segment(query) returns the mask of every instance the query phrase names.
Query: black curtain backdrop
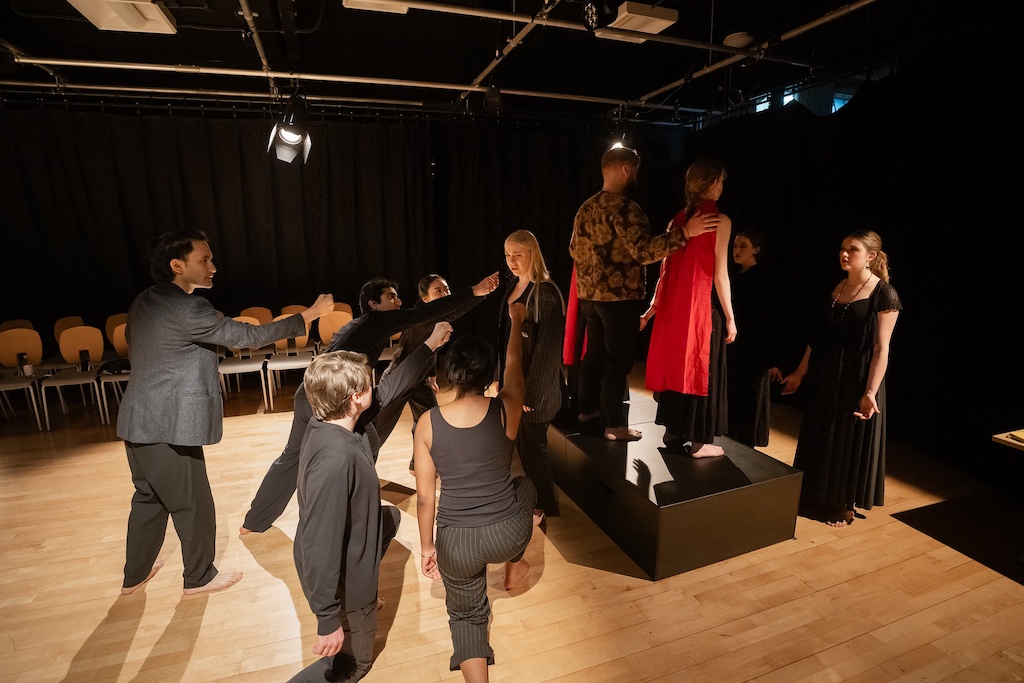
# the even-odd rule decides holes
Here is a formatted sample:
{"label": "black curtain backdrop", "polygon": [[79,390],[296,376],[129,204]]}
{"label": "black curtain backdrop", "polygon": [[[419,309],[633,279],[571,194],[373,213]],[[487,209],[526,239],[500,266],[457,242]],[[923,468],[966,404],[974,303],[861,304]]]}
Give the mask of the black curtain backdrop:
{"label": "black curtain backdrop", "polygon": [[423,123],[368,124],[315,122],[310,128],[315,147],[306,165],[280,163],[265,152],[270,125],[265,121],[169,117],[136,117],[38,110],[0,112],[0,183],[4,208],[0,218],[5,253],[3,319],[22,317],[33,320],[53,352],[52,323],[63,315],[82,315],[88,324],[101,326],[108,314],[126,311],[134,296],[150,284],[147,253],[149,239],[163,231],[185,226],[203,229],[209,235],[218,271],[213,289],[203,294],[228,316],[252,305],[265,305],[277,313],[285,304],[310,304],[318,292],[329,291],[356,307],[359,286],[378,274],[404,282],[427,270],[435,241],[429,127]]}
{"label": "black curtain backdrop", "polygon": [[[312,126],[313,150],[307,165],[280,163],[266,153],[269,121],[118,115],[47,110],[0,110],[1,319],[30,318],[54,353],[53,320],[73,313],[100,327],[107,315],[126,310],[133,297],[149,284],[146,248],[149,238],[166,229],[193,225],[209,232],[219,272],[208,298],[232,316],[246,306],[308,303],[322,290],[354,305],[361,282],[382,274],[398,281],[407,306],[413,304],[416,281],[430,271],[442,272],[457,290],[496,270],[505,273],[501,247],[506,234],[523,227],[536,233],[554,277],[567,294],[571,264],[567,248],[574,211],[601,186],[598,159],[613,137],[625,136],[644,158],[636,198],[659,231],[681,205],[684,168],[700,156],[720,159],[730,171],[720,208],[733,218],[736,231],[752,227],[768,235],[770,262],[779,278],[780,319],[795,364],[807,336],[807,325],[842,274],[837,258],[840,239],[855,228],[871,228],[882,234],[905,309],[895,332],[889,375],[890,434],[916,442],[934,455],[1020,486],[1020,457],[992,446],[991,434],[1024,426],[1024,366],[1015,307],[1021,290],[1016,211],[1010,209],[1022,175],[1012,153],[1015,111],[1004,97],[1013,41],[1009,26],[968,26],[954,50],[924,48],[901,57],[895,75],[863,85],[851,102],[834,115],[819,118],[797,104],[726,120],[695,132],[677,126],[540,124],[480,118],[359,122],[316,121]],[[459,333],[493,334],[499,301],[494,296],[458,323]],[[963,67],[964,55],[985,45],[988,68]],[[652,290],[658,267],[647,272]]]}

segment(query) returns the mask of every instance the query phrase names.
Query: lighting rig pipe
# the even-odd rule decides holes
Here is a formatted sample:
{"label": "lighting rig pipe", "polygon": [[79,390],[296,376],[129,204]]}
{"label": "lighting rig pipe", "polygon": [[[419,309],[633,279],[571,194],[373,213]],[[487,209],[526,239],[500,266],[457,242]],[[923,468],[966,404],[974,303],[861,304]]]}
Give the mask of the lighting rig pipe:
{"label": "lighting rig pipe", "polygon": [[[836,9],[814,20],[782,34],[779,38],[780,43],[802,34],[819,26],[824,25],[875,2],[877,0],[858,0],[858,1]],[[661,94],[679,87],[698,78],[740,61],[742,57],[734,56],[712,64],[696,72],[690,76],[685,77],[641,97],[641,101],[646,101]],[[771,41],[764,41],[758,45],[757,50],[763,50],[769,47]]]}

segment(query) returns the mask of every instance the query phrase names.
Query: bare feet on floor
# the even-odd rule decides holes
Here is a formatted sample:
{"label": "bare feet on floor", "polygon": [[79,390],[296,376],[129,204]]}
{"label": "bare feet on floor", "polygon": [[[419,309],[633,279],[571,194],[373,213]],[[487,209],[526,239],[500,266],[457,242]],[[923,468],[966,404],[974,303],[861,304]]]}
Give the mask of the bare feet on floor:
{"label": "bare feet on floor", "polygon": [[239,535],[246,535],[252,532],[250,530],[243,526],[242,525],[239,529]]}
{"label": "bare feet on floor", "polygon": [[159,570],[164,564],[164,560],[158,559],[154,564],[148,576],[140,583],[130,587],[122,587],[121,591],[122,595],[128,595],[133,593],[151,579]]}
{"label": "bare feet on floor", "polygon": [[202,586],[193,588],[187,588],[183,591],[185,595],[193,595],[220,591],[228,588],[240,581],[243,575],[242,571],[220,571],[210,582]]}
{"label": "bare feet on floor", "polygon": [[710,444],[703,444],[700,448],[691,453],[691,457],[697,458],[710,457],[715,457],[724,455],[724,448]]}
{"label": "bare feet on floor", "polygon": [[825,521],[827,525],[834,528],[843,528],[853,524],[855,517],[855,512],[852,510],[838,510],[830,518]]}
{"label": "bare feet on floor", "polygon": [[383,609],[386,603],[385,602],[384,598],[378,597],[376,602],[377,610],[379,611]]}
{"label": "bare feet on floor", "polygon": [[504,586],[506,590],[511,590],[517,587],[525,578],[529,572],[530,566],[525,559],[518,562],[507,562],[505,568],[505,573]]}
{"label": "bare feet on floor", "polygon": [[640,431],[626,427],[616,427],[612,428],[606,428],[604,435],[605,439],[613,441],[636,441],[642,439],[642,434]]}

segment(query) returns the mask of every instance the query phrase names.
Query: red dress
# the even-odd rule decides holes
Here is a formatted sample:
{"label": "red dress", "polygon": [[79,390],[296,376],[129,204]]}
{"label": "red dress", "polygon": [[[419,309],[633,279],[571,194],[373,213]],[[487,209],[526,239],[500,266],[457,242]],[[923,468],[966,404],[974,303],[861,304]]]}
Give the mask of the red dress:
{"label": "red dress", "polygon": [[[716,232],[707,232],[690,239],[683,248],[664,259],[654,301],[656,308],[646,367],[646,387],[655,392],[671,391],[699,396],[708,396],[711,357],[712,314],[711,310],[715,254]],[[717,202],[705,199],[696,209],[703,214],[718,214]],[[689,219],[684,209],[673,220],[673,226],[681,226]]]}

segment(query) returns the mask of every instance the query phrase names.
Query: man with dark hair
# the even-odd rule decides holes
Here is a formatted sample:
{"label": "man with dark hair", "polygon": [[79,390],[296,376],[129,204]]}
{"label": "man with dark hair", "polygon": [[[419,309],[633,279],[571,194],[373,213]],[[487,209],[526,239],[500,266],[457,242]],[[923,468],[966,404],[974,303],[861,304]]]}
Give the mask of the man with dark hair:
{"label": "man with dark hair", "polygon": [[[497,287],[499,279],[497,271],[472,287],[412,309],[401,309],[402,302],[392,281],[377,277],[364,284],[360,292],[361,315],[339,329],[331,339],[328,351],[344,350],[364,354],[371,368],[393,335],[418,324],[449,319],[474,300],[480,301]],[[293,421],[288,441],[280,456],[272,464],[261,484],[239,531],[243,535],[252,531],[265,532],[282,514],[295,491],[300,446],[312,413],[303,384],[295,392]],[[381,444],[376,430],[370,424],[367,430],[375,458]],[[379,406],[375,410],[364,412],[360,419],[367,424],[378,414]],[[397,396],[380,397],[380,406],[387,405],[412,385],[403,387]]]}
{"label": "man with dark hair", "polygon": [[[361,287],[359,295],[359,306],[361,314],[365,314],[373,310],[378,310],[382,304],[387,303],[386,298],[397,299],[397,283],[391,280],[384,278],[375,278],[368,281]],[[400,300],[395,308],[402,306]],[[393,297],[387,296],[393,293]]]}
{"label": "man with dark hair", "polygon": [[124,441],[135,488],[128,525],[123,595],[133,593],[163,565],[158,558],[170,515],[181,543],[184,566],[184,593],[191,594],[221,590],[239,581],[242,572],[219,572],[214,565],[216,526],[214,503],[205,465],[203,446],[222,440],[223,405],[219,382],[217,346],[259,347],[287,337],[302,335],[311,322],[333,309],[333,296],[321,294],[307,311],[265,326],[253,326],[220,316],[205,298],[191,295],[197,289],[210,289],[216,270],[207,237],[200,231],[181,231],[162,234],[151,244],[151,274],[158,283],[137,296],[129,309],[126,331],[132,373],[118,415],[117,435]]}
{"label": "man with dark hair", "polygon": [[574,260],[579,311],[586,324],[587,346],[579,377],[579,420],[584,423],[603,416],[605,439],[633,441],[642,437],[639,431],[628,428],[623,403],[628,377],[635,360],[645,299],[645,265],[661,260],[684,245],[688,236],[715,229],[719,218],[697,214],[684,226],[652,237],[646,213],[627,196],[637,181],[640,159],[636,151],[617,143],[601,158],[602,190],[582,204],[575,217],[569,251]]}

